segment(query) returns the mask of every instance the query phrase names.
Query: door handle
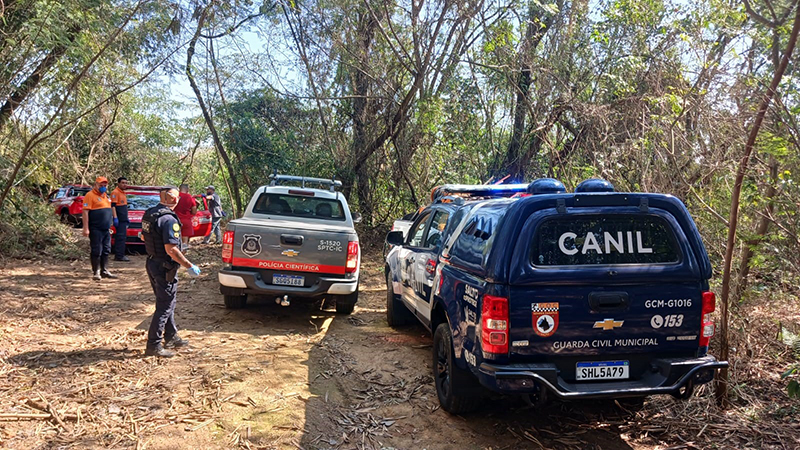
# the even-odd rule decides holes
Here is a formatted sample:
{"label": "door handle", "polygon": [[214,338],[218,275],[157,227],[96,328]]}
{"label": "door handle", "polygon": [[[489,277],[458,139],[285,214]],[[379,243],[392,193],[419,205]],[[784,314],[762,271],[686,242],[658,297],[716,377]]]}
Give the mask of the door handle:
{"label": "door handle", "polygon": [[288,245],[303,245],[304,236],[300,235],[295,235],[281,234],[281,244]]}
{"label": "door handle", "polygon": [[628,309],[629,301],[628,292],[612,292],[598,291],[596,292],[591,292],[588,297],[590,308],[596,312],[601,312],[622,311]]}

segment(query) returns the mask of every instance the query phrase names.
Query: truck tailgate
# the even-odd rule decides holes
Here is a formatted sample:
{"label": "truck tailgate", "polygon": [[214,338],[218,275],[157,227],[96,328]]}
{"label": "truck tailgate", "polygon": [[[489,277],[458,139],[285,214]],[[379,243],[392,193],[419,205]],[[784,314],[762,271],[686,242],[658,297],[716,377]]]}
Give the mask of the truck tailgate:
{"label": "truck tailgate", "polygon": [[305,223],[299,228],[297,222],[274,220],[267,227],[263,222],[241,219],[234,222],[234,239],[232,265],[236,267],[249,267],[290,274],[294,272],[339,275],[345,275],[348,243],[357,239],[352,231],[345,227],[331,226],[323,226],[311,223]]}
{"label": "truck tailgate", "polygon": [[585,286],[513,287],[511,291],[510,316],[510,339],[512,357],[543,355],[606,355],[660,352],[692,354],[697,351],[701,322],[702,294],[701,285],[681,284],[601,287]]}

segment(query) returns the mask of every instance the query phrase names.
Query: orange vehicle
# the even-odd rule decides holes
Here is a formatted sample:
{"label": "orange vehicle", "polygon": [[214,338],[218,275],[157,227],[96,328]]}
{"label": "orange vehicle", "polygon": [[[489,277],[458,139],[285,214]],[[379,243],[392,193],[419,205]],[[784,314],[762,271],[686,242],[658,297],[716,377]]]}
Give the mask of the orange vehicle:
{"label": "orange vehicle", "polygon": [[[159,203],[159,191],[163,188],[159,186],[129,186],[126,192],[129,211],[128,215],[130,223],[127,230],[126,243],[127,246],[144,246],[144,242],[137,237],[141,231],[141,222],[145,211]],[[210,233],[212,225],[212,218],[205,199],[202,195],[195,195],[198,205],[198,211],[192,218],[192,224],[194,231],[194,237],[203,237]],[[112,246],[115,239],[116,235],[112,233]],[[115,233],[115,228],[112,227]]]}
{"label": "orange vehicle", "polygon": [[90,191],[93,187],[86,185],[68,184],[51,192],[48,197],[48,201],[54,209],[54,213],[59,216],[62,222],[66,224],[80,225],[82,221],[83,201],[84,195]]}

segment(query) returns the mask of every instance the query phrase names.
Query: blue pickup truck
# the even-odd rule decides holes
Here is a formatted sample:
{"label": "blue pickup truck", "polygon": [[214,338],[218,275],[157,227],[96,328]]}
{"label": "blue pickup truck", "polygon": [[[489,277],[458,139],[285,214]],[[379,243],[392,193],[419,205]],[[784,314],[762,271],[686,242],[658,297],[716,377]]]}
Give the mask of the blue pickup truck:
{"label": "blue pickup truck", "polygon": [[717,369],[728,366],[707,353],[715,329],[710,317],[715,308],[715,297],[708,284],[713,270],[696,226],[682,202],[669,195],[645,193],[618,193],[606,180],[587,180],[569,194],[558,180],[540,178],[529,185],[526,193],[510,198],[470,201],[434,202],[419,214],[406,236],[390,231],[386,241],[393,246],[386,258],[387,320],[392,327],[417,319],[433,333],[433,374],[441,407],[454,414],[477,408],[487,389],[501,393],[528,395],[539,402],[551,395],[562,399],[597,398],[640,398],[655,394],[671,394],[680,399],[691,395],[694,386],[712,381]]}

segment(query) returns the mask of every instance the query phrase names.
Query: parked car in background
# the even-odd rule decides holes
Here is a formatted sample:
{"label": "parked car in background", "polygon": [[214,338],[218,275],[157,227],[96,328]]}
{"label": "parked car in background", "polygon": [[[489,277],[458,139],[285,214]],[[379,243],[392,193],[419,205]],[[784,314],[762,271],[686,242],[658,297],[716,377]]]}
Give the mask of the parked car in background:
{"label": "parked car in background", "polygon": [[84,195],[90,191],[93,187],[86,185],[68,184],[51,192],[48,197],[48,201],[53,208],[55,214],[60,217],[61,223],[76,225],[81,225],[82,219],[83,199]]}
{"label": "parked car in background", "polygon": [[[141,226],[142,218],[146,210],[159,203],[159,191],[163,188],[158,186],[129,186],[126,192],[129,208],[129,224],[126,238],[127,242],[126,246],[144,246],[144,242],[139,237]],[[192,224],[194,232],[193,237],[203,237],[209,234],[211,230],[212,220],[205,198],[201,195],[194,196],[198,203],[198,211],[192,219]],[[112,226],[112,246],[116,236],[116,230]]]}

